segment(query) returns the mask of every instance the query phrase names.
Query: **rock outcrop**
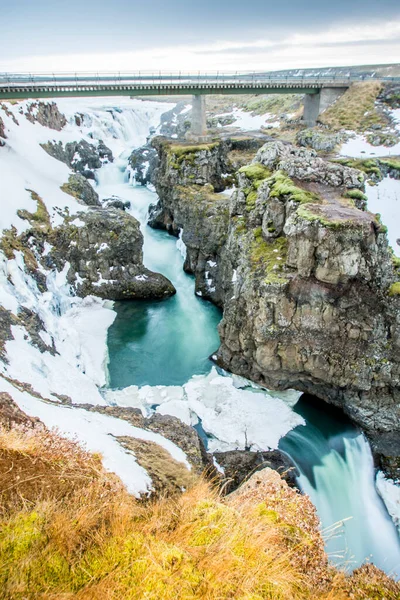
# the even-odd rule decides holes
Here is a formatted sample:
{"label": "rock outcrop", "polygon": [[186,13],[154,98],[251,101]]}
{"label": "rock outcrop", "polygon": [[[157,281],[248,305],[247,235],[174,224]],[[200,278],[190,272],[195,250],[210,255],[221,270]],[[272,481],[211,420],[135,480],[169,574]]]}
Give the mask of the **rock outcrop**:
{"label": "rock outcrop", "polygon": [[54,260],[59,269],[66,260],[70,263],[68,278],[79,296],[94,295],[113,300],[132,299],[161,299],[174,294],[175,289],[171,282],[161,274],[152,272],[143,266],[143,239],[139,223],[133,216],[114,208],[92,208],[73,217],[64,225],[56,229],[50,238],[54,247],[48,255],[48,261]]}
{"label": "rock outcrop", "polygon": [[87,142],[85,139],[78,142],[70,142],[63,146],[62,142],[48,142],[40,145],[52,157],[63,162],[73,170],[88,179],[95,179],[95,170],[100,168],[104,164],[114,160],[111,150],[100,140],[96,146]]}
{"label": "rock outcrop", "polygon": [[59,131],[66,125],[67,121],[64,114],[60,112],[56,103],[54,102],[43,102],[33,102],[28,105],[25,115],[28,121],[32,123],[38,122],[40,125]]}
{"label": "rock outcrop", "polygon": [[102,201],[102,205],[107,208],[116,208],[124,211],[129,208],[130,208],[131,204],[130,201],[122,200],[120,197],[116,196],[112,196],[111,198],[103,199]]}
{"label": "rock outcrop", "polygon": [[296,142],[299,146],[311,148],[317,151],[328,153],[334,151],[337,146],[344,141],[344,136],[339,133],[332,133],[323,129],[316,128],[314,129],[303,129],[298,132],[296,136]]}
{"label": "rock outcrop", "polygon": [[129,165],[131,176],[135,182],[143,186],[147,185],[152,182],[152,177],[155,169],[158,165],[158,154],[156,149],[149,144],[147,144],[139,148],[135,148],[129,158]]}
{"label": "rock outcrop", "polygon": [[61,186],[62,191],[74,197],[79,201],[88,206],[101,206],[98,194],[89,182],[84,176],[76,173],[70,175],[67,182]]}
{"label": "rock outcrop", "polygon": [[280,142],[270,142],[259,150],[252,164],[239,170],[238,188],[230,199],[209,191],[206,185],[182,185],[187,173],[169,159],[171,152],[162,147],[156,185],[161,200],[151,219],[152,226],[164,227],[174,233],[183,228],[182,238],[187,247],[186,268],[196,274],[196,291],[225,308],[220,328],[221,345],[216,359],[220,366],[274,389],[296,388],[340,407],[378,443],[379,436],[400,430],[400,298],[396,291],[396,275],[385,229],[376,216],[356,207],[355,198],[361,196],[366,174],[348,166],[323,160],[315,152]]}
{"label": "rock outcrop", "polygon": [[255,452],[244,450],[236,450],[224,452],[215,452],[213,456],[224,472],[224,478],[226,482],[224,485],[226,493],[232,492],[257,471],[267,468],[277,471],[286,482],[292,487],[296,487],[296,476],[297,472],[296,468],[289,458],[279,450],[275,450],[260,452]]}
{"label": "rock outcrop", "polygon": [[0,116],[0,146],[3,146],[4,144],[4,139],[6,138],[4,122],[3,121]]}

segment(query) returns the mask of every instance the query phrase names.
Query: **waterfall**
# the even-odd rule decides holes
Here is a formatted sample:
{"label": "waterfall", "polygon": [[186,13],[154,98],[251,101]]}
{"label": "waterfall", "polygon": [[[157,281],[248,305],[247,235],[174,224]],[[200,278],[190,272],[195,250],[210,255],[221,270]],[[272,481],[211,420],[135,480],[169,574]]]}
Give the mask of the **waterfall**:
{"label": "waterfall", "polygon": [[316,409],[304,408],[304,401],[300,401],[296,411],[307,418],[307,425],[298,427],[287,434],[280,444],[280,448],[289,454],[299,470],[298,484],[303,491],[310,496],[321,520],[328,554],[334,562],[353,568],[368,559],[387,572],[400,575],[400,543],[396,528],[375,488],[375,479],[373,459],[370,447],[365,437],[354,428],[336,415],[322,415],[324,408]]}

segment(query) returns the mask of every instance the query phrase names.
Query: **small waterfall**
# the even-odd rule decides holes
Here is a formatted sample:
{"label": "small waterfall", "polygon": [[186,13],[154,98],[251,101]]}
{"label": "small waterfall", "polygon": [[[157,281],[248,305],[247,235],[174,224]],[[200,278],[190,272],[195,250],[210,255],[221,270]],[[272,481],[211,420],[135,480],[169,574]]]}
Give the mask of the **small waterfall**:
{"label": "small waterfall", "polygon": [[295,409],[307,419],[307,426],[301,426],[290,432],[282,439],[279,447],[291,456],[299,471],[298,483],[302,490],[309,495],[316,508],[322,523],[326,542],[327,552],[334,562],[352,568],[361,564],[368,559],[387,572],[400,576],[400,541],[394,524],[376,490],[373,459],[369,445],[364,436],[343,419],[335,414],[324,414],[326,407],[318,408],[305,406],[305,400],[300,400]]}

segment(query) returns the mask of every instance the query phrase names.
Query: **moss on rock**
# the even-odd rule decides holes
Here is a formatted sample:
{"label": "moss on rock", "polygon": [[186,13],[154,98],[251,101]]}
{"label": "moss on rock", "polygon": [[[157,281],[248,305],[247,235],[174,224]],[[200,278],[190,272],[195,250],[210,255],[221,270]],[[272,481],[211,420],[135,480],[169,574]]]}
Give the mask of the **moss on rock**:
{"label": "moss on rock", "polygon": [[392,284],[389,289],[389,296],[399,296],[400,294],[400,281]]}

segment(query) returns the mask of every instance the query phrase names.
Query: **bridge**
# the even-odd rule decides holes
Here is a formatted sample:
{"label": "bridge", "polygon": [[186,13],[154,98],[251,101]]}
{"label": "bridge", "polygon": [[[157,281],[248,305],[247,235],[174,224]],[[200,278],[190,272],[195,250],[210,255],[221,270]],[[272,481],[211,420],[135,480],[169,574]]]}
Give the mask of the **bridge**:
{"label": "bridge", "polygon": [[[206,135],[205,96],[211,94],[256,94],[289,93],[304,94],[304,120],[308,126],[314,126],[318,115],[322,112],[347,90],[353,82],[367,80],[378,80],[371,76],[358,74],[340,75],[311,75],[293,76],[278,74],[272,72],[262,73],[249,72],[245,73],[186,73],[182,72],[160,73],[142,72],[133,73],[44,73],[26,74],[0,73],[0,101],[14,99],[30,99],[87,96],[163,96],[192,95],[192,134],[198,138]],[[400,77],[387,77],[378,79],[384,82],[400,83]]]}

